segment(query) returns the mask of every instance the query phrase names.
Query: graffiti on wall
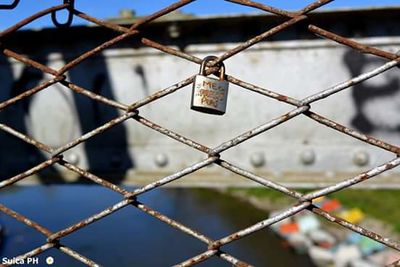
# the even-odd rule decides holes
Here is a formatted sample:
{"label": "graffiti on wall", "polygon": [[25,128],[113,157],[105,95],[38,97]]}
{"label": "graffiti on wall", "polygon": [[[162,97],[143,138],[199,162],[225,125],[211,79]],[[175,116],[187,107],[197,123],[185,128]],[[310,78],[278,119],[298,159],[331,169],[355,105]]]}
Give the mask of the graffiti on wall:
{"label": "graffiti on wall", "polygon": [[[380,75],[360,84],[354,86],[352,90],[352,96],[355,108],[355,113],[351,120],[351,127],[368,134],[373,134],[377,132],[400,133],[400,80],[399,69],[395,68]],[[353,77],[384,64],[385,60],[375,57],[362,54],[355,51],[350,50],[345,53],[344,60],[345,64],[348,69],[351,76]]]}

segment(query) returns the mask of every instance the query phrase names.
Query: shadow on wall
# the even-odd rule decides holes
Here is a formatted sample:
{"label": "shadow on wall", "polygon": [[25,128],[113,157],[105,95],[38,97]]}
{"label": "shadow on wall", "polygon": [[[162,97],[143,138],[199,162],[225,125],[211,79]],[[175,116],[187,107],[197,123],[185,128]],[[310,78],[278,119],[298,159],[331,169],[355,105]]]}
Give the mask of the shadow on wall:
{"label": "shadow on wall", "polygon": [[[0,174],[3,179],[8,178],[28,169],[46,160],[47,159],[43,153],[33,146],[3,131],[0,131],[0,142],[1,146],[0,153]],[[28,89],[38,85],[43,78],[43,73],[36,69],[24,66],[19,77],[13,80],[14,75],[11,66],[4,57],[0,57],[0,62],[1,66],[0,73],[0,78],[1,82],[0,89],[0,101],[2,102],[10,98],[17,96]],[[29,136],[29,130],[26,122],[30,112],[30,105],[33,98],[27,98],[10,106],[0,112],[0,122],[20,132]],[[59,182],[64,181],[58,171],[52,165],[45,170],[39,173],[39,177],[42,183]]]}
{"label": "shadow on wall", "polygon": [[[98,172],[107,175],[107,177],[112,177],[114,182],[121,182],[126,174],[127,170],[134,167],[133,160],[130,156],[128,149],[127,132],[125,125],[121,123],[84,142],[85,151],[89,167],[89,171]],[[69,71],[69,81],[82,87],[90,90],[97,94],[101,95],[110,99],[115,100],[115,98],[104,56],[101,55],[83,62]],[[119,116],[119,112],[114,108],[104,104],[100,103],[80,94],[74,93],[73,95],[81,130],[84,134]],[[64,57],[64,62],[68,62],[70,59]],[[84,182],[88,180],[84,178],[79,181]]]}
{"label": "shadow on wall", "polygon": [[[123,123],[118,125],[90,139],[83,144],[89,171],[99,174],[104,178],[117,183],[123,180],[128,169],[135,167],[128,151],[127,130]],[[27,170],[49,158],[45,153],[21,140],[3,131],[0,131],[0,179],[3,180]],[[80,86],[111,99],[115,100],[104,57],[98,56],[79,65],[70,71],[68,80]],[[5,101],[39,84],[44,79],[44,74],[35,68],[23,66],[21,73],[16,78],[10,64],[4,56],[0,56],[0,102]],[[88,132],[120,115],[116,109],[92,100],[86,97],[73,92],[74,105],[78,115],[75,122],[79,124],[82,134]],[[27,122],[30,115],[33,95],[6,108],[0,112],[0,122],[32,137]],[[41,183],[61,183],[65,181],[59,171],[55,167],[50,167],[38,173]],[[89,180],[81,177],[77,182],[84,183]]]}
{"label": "shadow on wall", "polygon": [[[375,132],[400,133],[400,80],[399,76],[400,72],[399,68],[394,68],[369,80],[354,86],[352,90],[352,95],[355,106],[355,114],[351,121],[352,126],[363,133],[370,134]],[[384,64],[387,60],[376,57],[365,55],[352,50],[345,52],[344,61],[352,77],[356,76]]]}

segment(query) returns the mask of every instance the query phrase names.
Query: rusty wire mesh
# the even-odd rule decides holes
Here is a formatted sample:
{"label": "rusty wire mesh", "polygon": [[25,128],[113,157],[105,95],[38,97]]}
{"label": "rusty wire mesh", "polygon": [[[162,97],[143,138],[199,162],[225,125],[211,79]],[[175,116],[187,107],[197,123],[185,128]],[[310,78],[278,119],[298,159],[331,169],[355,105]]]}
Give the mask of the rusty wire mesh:
{"label": "rusty wire mesh", "polygon": [[[37,93],[56,83],[61,84],[76,93],[81,94],[122,111],[122,115],[87,133],[59,148],[53,148],[34,139],[4,124],[0,124],[0,129],[32,145],[48,154],[47,160],[24,172],[0,182],[0,188],[4,188],[24,179],[54,164],[58,164],[102,186],[121,194],[122,201],[64,229],[54,232],[1,204],[0,210],[10,216],[41,233],[46,237],[45,244],[17,257],[23,259],[37,255],[51,248],[55,248],[89,266],[100,266],[94,261],[63,245],[62,238],[112,214],[118,210],[128,206],[134,207],[183,232],[206,244],[204,252],[176,265],[177,266],[190,266],[216,256],[236,266],[252,266],[223,251],[224,245],[245,237],[303,210],[308,210],[328,220],[360,234],[368,237],[400,252],[399,243],[337,217],[319,208],[312,203],[314,199],[355,185],[400,165],[400,147],[366,135],[355,130],[339,124],[312,111],[311,104],[389,70],[400,63],[400,57],[395,54],[362,44],[323,29],[315,25],[308,25],[308,30],[317,35],[361,52],[388,59],[387,63],[375,69],[316,93],[300,100],[240,80],[229,75],[225,75],[228,81],[241,87],[259,94],[294,106],[293,110],[244,133],[212,149],[206,146],[154,123],[139,115],[140,108],[193,83],[195,75],[189,77],[134,103],[125,104],[101,96],[68,81],[66,74],[69,70],[105,49],[127,38],[134,38],[141,32],[139,27],[196,0],[182,0],[175,3],[139,20],[128,28],[95,18],[75,9],[73,0],[64,0],[63,4],[43,10],[21,21],[0,33],[0,41],[22,27],[43,16],[50,14],[55,25],[59,27],[67,27],[71,25],[74,16],[121,33],[118,36],[81,55],[58,70],[50,68],[38,62],[16,52],[0,43],[2,54],[39,70],[53,77],[33,88],[27,90],[19,95],[0,103],[0,110]],[[393,160],[331,186],[305,194],[300,193],[243,169],[223,159],[221,153],[299,115],[303,115],[337,131],[393,153]],[[205,167],[213,163],[225,169],[296,199],[298,203],[279,214],[217,240],[211,238],[166,216],[138,201],[138,196],[178,179]],[[204,159],[157,181],[132,191],[128,191],[63,159],[64,152],[79,144],[128,119],[132,119],[179,142],[205,153]],[[217,72],[219,63],[307,18],[306,14],[334,0],[319,0],[296,12],[290,12],[248,0],[225,0],[231,3],[248,6],[286,18],[284,22],[246,41],[221,55],[215,60],[209,63],[206,71],[208,75]],[[183,58],[197,64],[201,63],[202,59],[156,42],[141,36],[139,41],[145,46],[151,47],[171,55]],[[64,9],[69,12],[68,20],[64,23],[57,22],[57,11]],[[20,0],[16,0],[10,4],[0,5],[0,9],[11,9],[16,7]],[[400,263],[394,261],[393,266]]]}

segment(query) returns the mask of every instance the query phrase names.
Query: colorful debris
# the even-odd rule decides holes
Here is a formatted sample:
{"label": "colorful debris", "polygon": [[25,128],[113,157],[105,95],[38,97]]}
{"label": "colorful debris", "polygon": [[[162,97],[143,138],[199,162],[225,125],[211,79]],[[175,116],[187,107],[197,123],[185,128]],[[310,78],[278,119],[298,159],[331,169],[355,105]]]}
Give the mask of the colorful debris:
{"label": "colorful debris", "polygon": [[[400,255],[391,251],[382,244],[357,233],[350,233],[348,236],[334,235],[325,229],[316,215],[308,212],[301,212],[291,218],[277,223],[271,228],[283,238],[283,244],[292,248],[298,253],[303,254],[308,253],[312,261],[316,266],[327,267],[378,267],[387,265],[400,259]],[[360,223],[365,217],[363,212],[359,208],[345,209],[338,200],[322,197],[312,201],[315,205],[328,212],[334,212],[340,217],[349,222],[355,224]],[[277,213],[270,213],[273,216]]]}

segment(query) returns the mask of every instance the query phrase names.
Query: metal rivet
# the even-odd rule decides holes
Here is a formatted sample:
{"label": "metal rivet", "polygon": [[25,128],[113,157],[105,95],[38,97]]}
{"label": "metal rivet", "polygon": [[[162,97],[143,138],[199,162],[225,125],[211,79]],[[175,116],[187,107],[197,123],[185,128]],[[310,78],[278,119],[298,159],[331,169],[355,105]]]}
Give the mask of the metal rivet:
{"label": "metal rivet", "polygon": [[79,163],[79,156],[76,154],[74,153],[72,153],[67,156],[67,161],[72,164],[76,164]]}
{"label": "metal rivet", "polygon": [[354,164],[358,165],[359,166],[364,166],[368,164],[369,160],[369,156],[367,152],[363,151],[359,151],[354,154],[353,159]]}
{"label": "metal rivet", "polygon": [[154,160],[155,164],[159,167],[165,167],[168,163],[168,159],[167,155],[166,155],[162,153],[158,154],[157,154]]}
{"label": "metal rivet", "polygon": [[310,149],[306,150],[304,150],[300,155],[300,159],[303,164],[305,165],[309,165],[314,163],[315,161],[316,156],[314,151]]}
{"label": "metal rivet", "polygon": [[265,165],[265,157],[263,153],[259,152],[255,153],[253,153],[250,157],[250,161],[253,166],[256,167],[261,167]]}

